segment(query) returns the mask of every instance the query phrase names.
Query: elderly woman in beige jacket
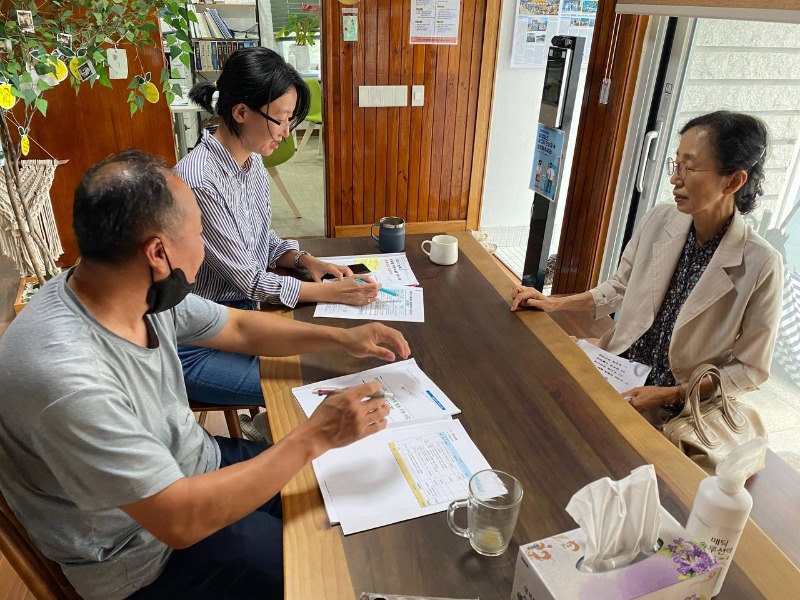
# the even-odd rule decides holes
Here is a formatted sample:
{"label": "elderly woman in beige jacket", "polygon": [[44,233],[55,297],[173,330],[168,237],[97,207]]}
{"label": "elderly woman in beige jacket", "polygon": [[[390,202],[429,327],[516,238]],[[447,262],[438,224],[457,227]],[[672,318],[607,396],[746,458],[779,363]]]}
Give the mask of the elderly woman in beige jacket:
{"label": "elderly woman in beige jacket", "polygon": [[[743,114],[721,111],[694,118],[683,128],[676,158],[666,161],[675,203],[658,205],[645,215],[625,250],[615,276],[590,291],[566,297],[548,297],[531,288],[517,287],[513,293],[512,310],[528,306],[549,312],[559,310],[595,310],[597,317],[617,312],[616,325],[597,342],[602,349],[653,367],[645,385],[622,393],[639,412],[661,406],[674,415],[682,407],[684,387],[695,367],[708,362],[718,365],[727,391],[751,391],[768,378],[781,307],[783,270],[780,254],[750,228],[740,216],[752,210],[760,193],[767,145],[766,128],[760,120]],[[703,381],[702,393],[711,393],[711,381]]]}

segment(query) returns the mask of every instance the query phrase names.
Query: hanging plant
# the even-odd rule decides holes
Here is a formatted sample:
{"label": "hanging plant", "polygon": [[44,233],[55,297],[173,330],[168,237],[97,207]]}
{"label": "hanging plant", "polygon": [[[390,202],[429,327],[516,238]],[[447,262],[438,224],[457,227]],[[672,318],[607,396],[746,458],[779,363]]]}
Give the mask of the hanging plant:
{"label": "hanging plant", "polygon": [[[32,265],[35,276],[41,284],[58,269],[54,264],[58,257],[49,256],[46,245],[35,235],[28,208],[23,200],[26,196],[20,177],[19,158],[28,154],[30,144],[29,133],[32,119],[38,113],[46,118],[48,108],[47,91],[65,81],[78,92],[82,84],[110,86],[108,50],[122,46],[134,52],[133,59],[138,60],[138,50],[157,44],[153,36],[159,33],[157,18],[161,17],[172,32],[165,37],[172,58],[190,67],[192,50],[188,29],[189,22],[198,18],[180,2],[133,0],[46,0],[35,2],[7,1],[0,17],[0,138],[3,160],[2,166],[8,198],[0,201],[8,202],[28,261]],[[178,77],[178,72],[169,70],[165,64],[159,77],[160,90],[150,79],[150,72],[132,76],[128,87],[131,91],[128,97],[132,115],[144,109],[145,101],[157,103],[162,94],[169,104],[181,93],[180,86],[171,84],[170,77]],[[24,105],[14,110],[19,101]]]}

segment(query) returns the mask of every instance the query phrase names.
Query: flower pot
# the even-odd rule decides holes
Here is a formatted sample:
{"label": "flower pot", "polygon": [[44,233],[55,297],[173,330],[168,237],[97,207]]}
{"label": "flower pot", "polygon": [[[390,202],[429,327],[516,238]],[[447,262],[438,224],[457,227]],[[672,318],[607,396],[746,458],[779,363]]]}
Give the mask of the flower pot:
{"label": "flower pot", "polygon": [[310,49],[308,45],[302,45],[292,44],[289,49],[289,61],[299,72],[308,71],[310,68]]}

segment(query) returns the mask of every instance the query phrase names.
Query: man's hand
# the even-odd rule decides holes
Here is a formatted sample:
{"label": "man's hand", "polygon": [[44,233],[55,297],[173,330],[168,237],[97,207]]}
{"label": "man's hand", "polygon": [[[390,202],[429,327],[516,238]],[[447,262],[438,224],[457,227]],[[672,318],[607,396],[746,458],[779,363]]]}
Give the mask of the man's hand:
{"label": "man's hand", "polygon": [[326,397],[309,418],[307,425],[311,430],[311,435],[316,439],[314,457],[318,457],[328,450],[348,445],[385,428],[390,408],[383,397],[368,398],[382,388],[376,380],[362,385],[343,389],[335,394]]}
{"label": "man's hand", "polygon": [[[334,276],[339,280],[353,276],[353,272],[349,267],[321,261],[314,256],[310,259],[306,260],[301,260],[301,262],[306,263],[305,267],[314,282],[321,282],[323,276],[329,274]],[[307,259],[307,255],[302,258]]]}
{"label": "man's hand", "polygon": [[405,360],[410,354],[410,348],[403,335],[398,331],[382,324],[373,322],[368,324],[348,329],[341,330],[341,348],[354,357],[376,357],[388,361],[395,361],[395,355],[392,351],[378,344],[386,344],[390,346]]}
{"label": "man's hand", "polygon": [[547,296],[543,294],[534,288],[522,286],[516,286],[512,293],[512,300],[511,311],[514,311],[521,307],[532,307],[547,312],[558,310],[558,299]]}

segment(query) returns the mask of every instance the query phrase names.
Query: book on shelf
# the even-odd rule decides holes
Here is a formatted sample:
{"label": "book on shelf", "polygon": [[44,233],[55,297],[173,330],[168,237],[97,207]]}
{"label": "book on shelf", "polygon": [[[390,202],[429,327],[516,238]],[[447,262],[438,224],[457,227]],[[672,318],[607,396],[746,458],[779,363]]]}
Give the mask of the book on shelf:
{"label": "book on shelf", "polygon": [[232,32],[228,25],[221,17],[216,9],[207,9],[205,14],[210,16],[214,24],[221,34],[220,37],[224,38],[229,39],[234,37]]}
{"label": "book on shelf", "polygon": [[221,41],[195,40],[195,69],[201,71],[214,71],[221,70],[224,66],[226,60],[236,51],[243,48],[256,46],[255,40],[235,40]]}

